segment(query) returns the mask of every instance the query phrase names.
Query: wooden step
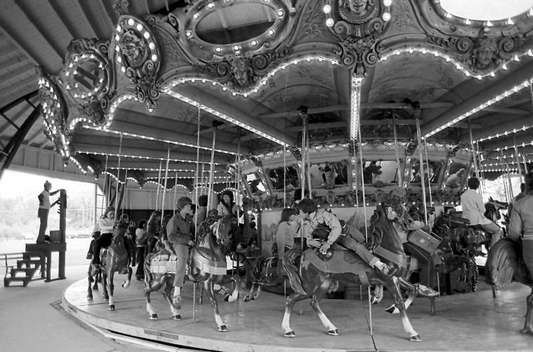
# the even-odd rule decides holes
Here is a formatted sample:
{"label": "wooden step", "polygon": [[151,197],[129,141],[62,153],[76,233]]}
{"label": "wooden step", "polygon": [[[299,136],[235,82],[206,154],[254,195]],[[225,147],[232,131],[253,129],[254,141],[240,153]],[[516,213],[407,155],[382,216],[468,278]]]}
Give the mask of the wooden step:
{"label": "wooden step", "polygon": [[12,278],[18,277],[22,277],[22,276],[16,274],[24,274],[24,277],[26,277],[30,279],[31,280],[36,270],[35,268],[12,268],[10,273]]}
{"label": "wooden step", "polygon": [[18,282],[22,283],[22,287],[26,287],[29,281],[32,281],[28,278],[24,277],[25,278],[19,277],[12,277],[10,278],[4,278],[4,285],[5,287],[9,287],[10,286],[12,282]]}
{"label": "wooden step", "polygon": [[29,268],[32,264],[34,269],[38,268],[41,264],[41,260],[39,259],[25,259],[21,260],[17,260],[17,268],[22,268],[23,266],[27,268]]}

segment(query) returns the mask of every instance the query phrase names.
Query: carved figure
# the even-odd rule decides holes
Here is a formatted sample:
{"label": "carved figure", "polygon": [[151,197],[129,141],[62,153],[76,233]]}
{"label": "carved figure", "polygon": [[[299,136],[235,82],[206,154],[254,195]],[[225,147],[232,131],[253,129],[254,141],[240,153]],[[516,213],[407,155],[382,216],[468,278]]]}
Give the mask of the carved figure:
{"label": "carved figure", "polygon": [[134,31],[130,29],[126,31],[121,38],[121,40],[118,44],[120,49],[127,61],[129,65],[133,68],[138,68],[143,64],[146,59],[148,55],[148,51],[146,47],[144,47],[142,38]]}
{"label": "carved figure", "polygon": [[492,38],[488,38],[487,36],[482,36],[475,44],[474,49],[472,52],[472,62],[474,67],[479,70],[484,70],[490,68],[496,58],[498,47],[496,39]]}
{"label": "carved figure", "polygon": [[366,15],[368,11],[369,4],[369,0],[340,0],[340,6],[347,8],[351,11],[356,15],[361,17]]}
{"label": "carved figure", "polygon": [[249,64],[248,59],[241,57],[234,57],[229,59],[231,66],[231,71],[233,75],[234,79],[238,85],[243,86],[247,85],[251,79],[253,71]]}

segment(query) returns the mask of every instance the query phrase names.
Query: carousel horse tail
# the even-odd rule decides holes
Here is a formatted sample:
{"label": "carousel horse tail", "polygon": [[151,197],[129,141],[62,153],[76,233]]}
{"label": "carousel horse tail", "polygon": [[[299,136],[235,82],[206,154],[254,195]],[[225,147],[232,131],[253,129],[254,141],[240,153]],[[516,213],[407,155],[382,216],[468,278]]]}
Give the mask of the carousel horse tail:
{"label": "carousel horse tail", "polygon": [[486,267],[488,271],[487,282],[495,288],[499,289],[511,283],[518,271],[518,256],[520,255],[517,244],[508,239],[503,239],[494,244],[490,249],[486,263]]}
{"label": "carousel horse tail", "polygon": [[303,295],[307,295],[306,291],[304,290],[298,267],[297,260],[303,253],[298,249],[293,248],[285,252],[284,259],[282,262],[282,267],[288,277],[291,288],[296,292]]}

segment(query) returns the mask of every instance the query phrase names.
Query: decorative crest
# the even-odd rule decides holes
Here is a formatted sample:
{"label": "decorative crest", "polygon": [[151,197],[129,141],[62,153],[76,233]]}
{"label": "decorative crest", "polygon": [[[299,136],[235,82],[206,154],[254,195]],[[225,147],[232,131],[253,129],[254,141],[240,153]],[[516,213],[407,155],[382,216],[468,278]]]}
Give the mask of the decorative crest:
{"label": "decorative crest", "polygon": [[151,109],[160,95],[157,79],[161,61],[161,57],[155,36],[144,22],[132,16],[125,15],[120,17],[113,37],[112,46],[113,55],[121,72],[125,74],[135,86],[136,93],[136,97],[139,101],[143,102]]}

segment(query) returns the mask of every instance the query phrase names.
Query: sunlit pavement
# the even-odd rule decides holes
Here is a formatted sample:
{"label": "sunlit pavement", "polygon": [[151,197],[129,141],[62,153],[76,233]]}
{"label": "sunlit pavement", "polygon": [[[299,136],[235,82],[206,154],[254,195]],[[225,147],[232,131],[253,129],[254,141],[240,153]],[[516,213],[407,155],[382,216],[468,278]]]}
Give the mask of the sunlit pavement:
{"label": "sunlit pavement", "polygon": [[[67,250],[67,257],[66,280],[60,280],[46,283],[42,280],[30,282],[27,287],[0,287],[0,351],[13,352],[38,351],[42,352],[63,351],[75,352],[148,351],[137,347],[115,342],[102,336],[91,328],[83,325],[62,311],[59,304],[64,290],[74,282],[86,276],[88,262],[85,258],[87,240],[83,241],[68,241],[71,251]],[[69,265],[69,263],[76,263],[76,265]]]}

